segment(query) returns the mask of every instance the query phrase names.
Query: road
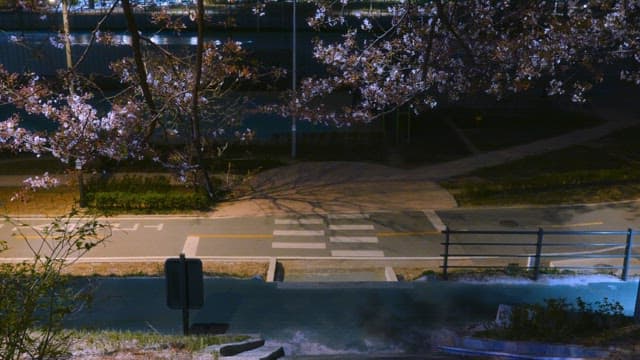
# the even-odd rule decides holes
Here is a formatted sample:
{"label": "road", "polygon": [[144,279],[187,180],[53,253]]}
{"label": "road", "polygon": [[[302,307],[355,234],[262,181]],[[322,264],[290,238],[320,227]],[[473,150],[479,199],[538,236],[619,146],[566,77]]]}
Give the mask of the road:
{"label": "road", "polygon": [[[206,257],[255,257],[349,259],[405,259],[436,258],[441,256],[443,236],[440,232],[447,226],[453,229],[514,230],[535,230],[540,227],[550,230],[621,230],[640,228],[640,202],[625,202],[585,206],[458,209],[438,211],[419,211],[316,215],[298,215],[275,217],[216,218],[171,216],[138,216],[114,217],[102,219],[111,225],[112,236],[107,243],[92,250],[86,256],[85,261],[125,261],[158,260],[184,253],[188,256]],[[20,259],[32,255],[27,243],[38,246],[38,237],[32,229],[17,227],[5,222],[0,224],[0,239],[7,241],[10,248],[1,254],[4,258]],[[20,219],[41,229],[50,220],[39,218]],[[470,247],[464,250],[472,253],[474,248]],[[16,234],[21,231],[23,236]]]}

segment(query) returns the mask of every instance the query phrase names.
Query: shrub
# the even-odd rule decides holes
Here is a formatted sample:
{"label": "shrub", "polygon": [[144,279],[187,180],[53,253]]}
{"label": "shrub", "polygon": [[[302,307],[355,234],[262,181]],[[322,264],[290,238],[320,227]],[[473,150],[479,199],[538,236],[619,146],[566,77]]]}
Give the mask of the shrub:
{"label": "shrub", "polygon": [[[4,360],[30,359],[56,359],[66,356],[72,339],[62,331],[64,318],[89,302],[90,294],[84,289],[80,291],[70,286],[70,277],[63,275],[64,270],[78,258],[110,236],[109,228],[100,224],[93,218],[78,217],[77,211],[73,210],[67,215],[56,219],[44,229],[32,229],[37,235],[38,239],[34,241],[19,231],[19,233],[32,251],[33,259],[17,264],[0,264],[0,358]],[[27,226],[7,218],[5,220],[20,228]],[[7,249],[3,246],[0,251]]]}
{"label": "shrub", "polygon": [[94,208],[105,211],[155,211],[178,210],[201,210],[206,209],[210,203],[208,196],[200,192],[171,190],[167,192],[162,192],[148,191],[140,193],[119,191],[97,192],[91,193],[87,196],[89,205]]}
{"label": "shrub", "polygon": [[610,302],[607,298],[593,303],[587,303],[578,296],[575,305],[568,302],[563,298],[557,299],[546,299],[543,304],[525,305],[517,306],[512,309],[510,320],[503,328],[487,331],[485,335],[513,340],[533,340],[555,342],[564,342],[598,335],[609,330],[624,326],[630,323],[631,319],[623,316],[623,308],[619,302]]}

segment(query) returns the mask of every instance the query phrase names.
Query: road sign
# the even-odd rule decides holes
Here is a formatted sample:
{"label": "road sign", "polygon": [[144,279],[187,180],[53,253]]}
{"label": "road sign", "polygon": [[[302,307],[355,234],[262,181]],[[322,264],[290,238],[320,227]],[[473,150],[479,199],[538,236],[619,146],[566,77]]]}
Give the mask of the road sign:
{"label": "road sign", "polygon": [[198,309],[202,307],[204,302],[202,263],[200,259],[186,258],[182,253],[180,258],[170,258],[165,261],[165,273],[167,293],[167,304],[170,309]]}

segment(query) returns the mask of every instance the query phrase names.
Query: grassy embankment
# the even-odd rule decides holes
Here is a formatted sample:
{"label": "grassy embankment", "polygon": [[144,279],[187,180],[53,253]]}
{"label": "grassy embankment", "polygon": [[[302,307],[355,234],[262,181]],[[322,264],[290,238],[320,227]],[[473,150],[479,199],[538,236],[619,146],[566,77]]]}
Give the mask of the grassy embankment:
{"label": "grassy embankment", "polygon": [[555,204],[604,202],[638,199],[640,193],[640,127],[623,130],[597,140],[544,154],[530,157],[498,166],[481,169],[465,176],[450,180],[442,183],[456,198],[461,206],[488,205]]}

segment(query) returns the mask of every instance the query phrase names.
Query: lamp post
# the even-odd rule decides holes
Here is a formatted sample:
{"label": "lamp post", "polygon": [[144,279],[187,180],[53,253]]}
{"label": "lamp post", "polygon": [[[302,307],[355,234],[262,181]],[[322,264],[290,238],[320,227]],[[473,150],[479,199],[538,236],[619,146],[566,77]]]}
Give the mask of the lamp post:
{"label": "lamp post", "polygon": [[296,61],[297,40],[296,37],[297,28],[296,23],[296,4],[297,0],[293,0],[292,14],[292,85],[293,107],[292,111],[291,132],[291,155],[292,159],[296,159],[296,140],[297,136],[296,117],[297,106],[296,79],[297,66]]}

